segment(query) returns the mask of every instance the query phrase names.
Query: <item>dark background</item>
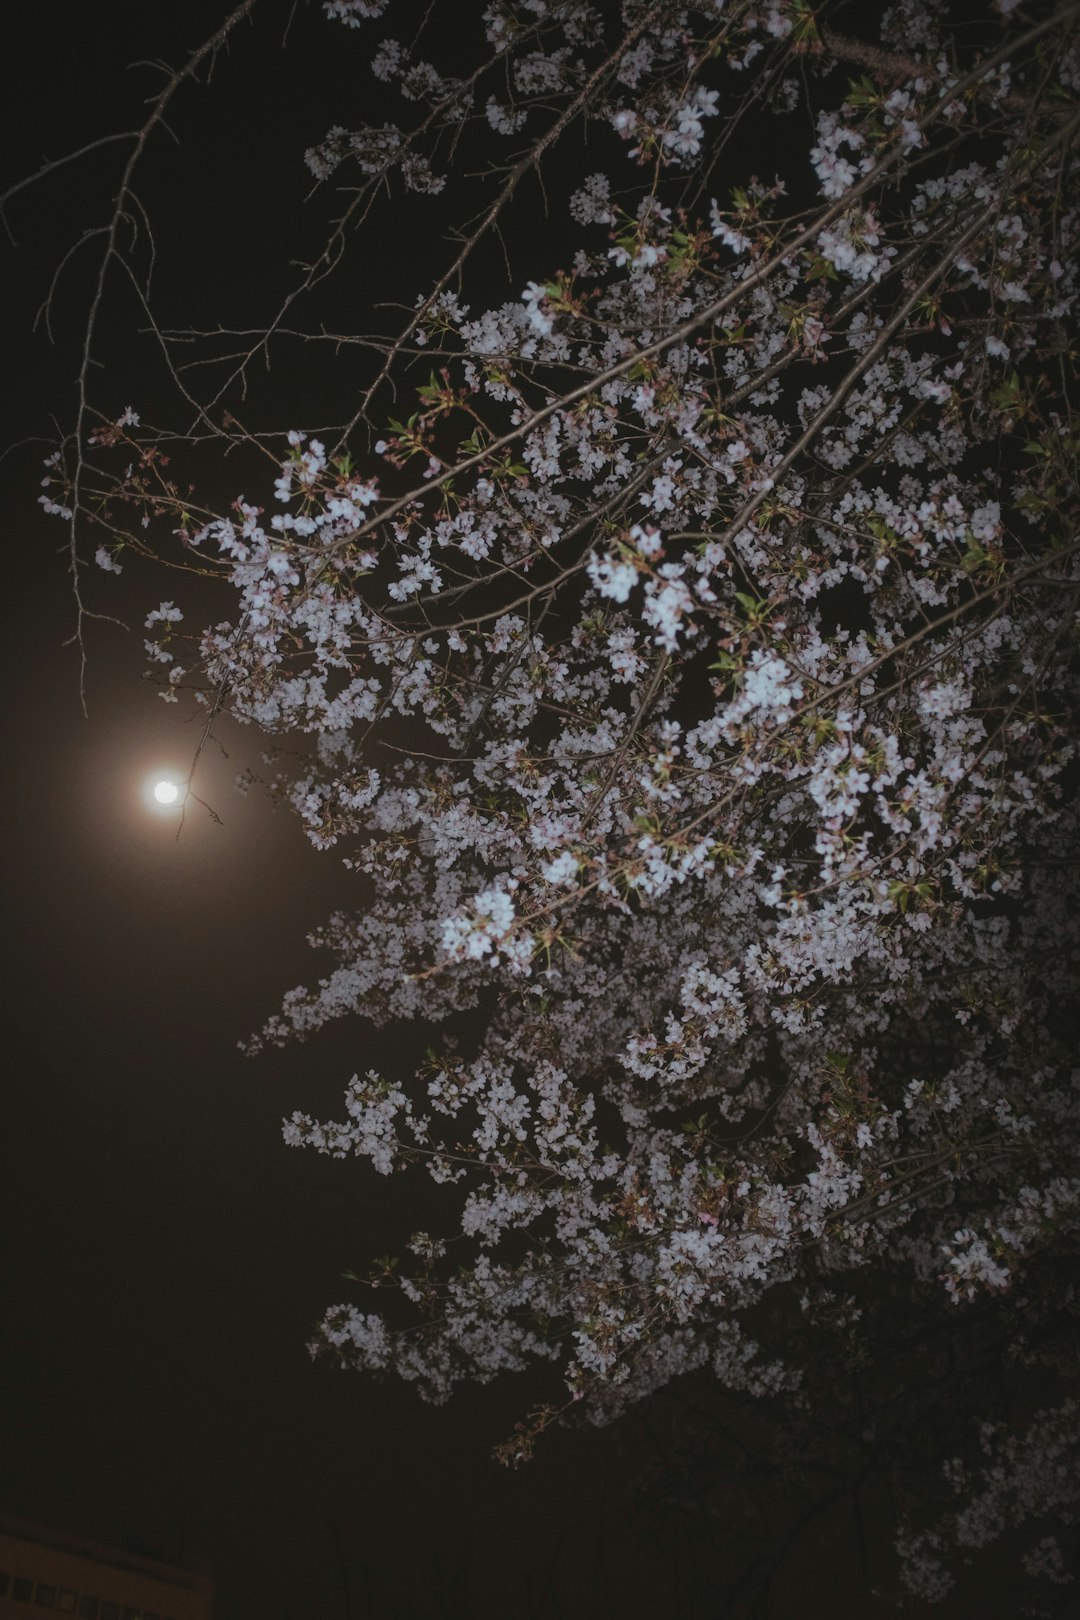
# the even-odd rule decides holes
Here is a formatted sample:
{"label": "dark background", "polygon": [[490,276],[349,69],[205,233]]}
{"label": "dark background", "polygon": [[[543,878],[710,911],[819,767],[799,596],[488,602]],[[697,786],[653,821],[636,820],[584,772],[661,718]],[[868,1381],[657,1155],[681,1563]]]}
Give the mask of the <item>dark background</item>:
{"label": "dark background", "polygon": [[[532,1466],[510,1477],[489,1455],[533,1399],[559,1394],[559,1382],[497,1386],[433,1410],[397,1384],[382,1386],[311,1363],[304,1346],[324,1307],[351,1294],[339,1274],[401,1245],[426,1189],[283,1146],[279,1121],[296,1107],[334,1118],[350,1074],[390,1058],[387,1045],[353,1022],[310,1045],[247,1060],[235,1045],[275,1009],[285,988],[319,975],[303,934],[356,892],[334,856],[311,851],[292,815],[232,791],[236,771],[259,764],[259,738],[222,722],[197,784],[225,824],[195,815],[177,842],[174,823],[145,811],[144,779],[161,766],[186,773],[200,724],[188,705],[167,708],[143,676],[141,619],[175,584],[130,559],[120,580],[89,570],[90,605],[125,619],[130,630],[91,623],[84,718],[62,526],[35,505],[48,438],[72,422],[79,339],[97,262],[92,243],[80,248],[62,274],[52,312],[53,342],[31,326],[56,266],[83,230],[106,221],[126,148],[115,146],[83,158],[9,201],[5,338],[4,836],[5,1070],[0,1126],[0,1366],[5,1407],[0,1452],[0,1510],[174,1561],[200,1561],[215,1576],[222,1618],[677,1612],[677,1549],[653,1546],[628,1516],[624,1460],[612,1435],[556,1433]],[[147,155],[141,194],[154,205],[161,319],[253,321],[282,290],[288,206],[311,188],[302,153],[334,121],[346,122],[374,91],[360,38],[300,7],[288,52],[281,42],[293,8],[267,0],[217,64],[213,86],[186,85]],[[156,60],[176,65],[220,23],[226,5],[41,0],[9,20],[2,189],[98,135],[137,126],[162,81]],[[104,310],[96,393],[108,409],[151,408],[163,381],[118,287]],[[374,267],[402,284],[416,247],[399,239]],[[285,356],[285,394],[317,381],[317,365]]]}

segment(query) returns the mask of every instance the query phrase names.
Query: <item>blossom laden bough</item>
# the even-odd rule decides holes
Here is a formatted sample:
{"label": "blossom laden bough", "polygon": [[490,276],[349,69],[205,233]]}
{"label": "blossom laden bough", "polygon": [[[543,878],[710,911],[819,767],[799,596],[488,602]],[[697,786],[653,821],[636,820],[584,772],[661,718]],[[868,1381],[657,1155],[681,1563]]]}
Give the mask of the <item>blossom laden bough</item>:
{"label": "blossom laden bough", "polygon": [[[994,1311],[1040,1327],[1009,1339],[1072,1413],[1058,1277],[1075,1251],[1080,1204],[1070,1012],[1078,943],[1075,842],[1080,443],[1075,411],[1077,7],[989,21],[976,48],[934,3],[893,5],[876,37],[842,37],[801,2],[632,6],[618,25],[584,2],[490,5],[470,70],[418,63],[381,4],[343,0],[325,7],[412,113],[360,132],[334,127],[307,160],[321,184],[350,163],[357,201],[331,239],[326,278],[387,185],[430,207],[455,144],[511,142],[480,222],[374,354],[359,416],[288,436],[266,486],[199,508],[160,463],[161,434],[129,410],[49,467],[45,508],[84,533],[106,572],[148,532],[218,574],[237,599],[231,616],[190,637],[170,601],[149,614],[150,658],[204,684],[196,699],[270,733],[306,736],[311,755],[276,783],[318,848],[336,848],[362,888],[314,938],[333,965],[317,987],[292,990],[253,1045],[307,1037],[338,1016],[455,1024],[418,1073],[350,1081],[344,1123],[293,1116],[286,1140],[432,1180],[459,1201],[445,1238],[416,1233],[407,1259],[370,1279],[394,1299],[382,1315],[350,1300],[328,1311],[314,1348],[347,1366],[402,1375],[439,1400],[462,1380],[557,1363],[576,1411],[602,1423],[695,1370],[764,1402],[797,1391],[800,1414],[816,1410],[834,1348],[879,1360],[890,1307],[975,1343]],[[473,248],[512,223],[515,192],[540,167],[567,234],[498,289],[472,268]],[[947,1509],[937,1527],[901,1528],[909,1588],[929,1600],[947,1590],[947,1549],[981,1544],[985,1526]],[[1030,1486],[993,1513],[1014,1527],[1074,1504]],[[1041,1418],[1002,1441],[1034,1479],[1053,1421]],[[761,1347],[749,1328],[802,1300],[793,1342]],[[758,132],[776,177],[744,172],[746,125]],[[1028,1567],[1055,1580],[1057,1553],[1038,1541]],[[526,1456],[553,1405],[508,1447]],[[1006,1502],[990,1477],[978,1501]]]}

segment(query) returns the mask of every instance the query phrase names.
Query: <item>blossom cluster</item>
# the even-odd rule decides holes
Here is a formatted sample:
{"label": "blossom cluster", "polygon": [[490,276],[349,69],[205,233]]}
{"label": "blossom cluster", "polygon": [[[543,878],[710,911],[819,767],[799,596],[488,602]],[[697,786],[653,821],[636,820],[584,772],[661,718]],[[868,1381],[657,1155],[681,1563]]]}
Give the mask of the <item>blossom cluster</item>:
{"label": "blossom cluster", "polygon": [[[1075,840],[1080,437],[1071,423],[1078,253],[1072,24],[1049,18],[969,67],[956,55],[946,7],[900,0],[873,39],[837,41],[802,3],[631,7],[615,46],[591,5],[494,2],[484,16],[488,67],[450,78],[383,36],[370,44],[376,78],[430,111],[410,129],[333,130],[307,160],[318,180],[351,161],[371,197],[398,172],[407,191],[438,191],[432,127],[535,143],[534,162],[578,118],[603,133],[575,156],[562,204],[576,256],[509,283],[500,302],[457,272],[421,297],[365,404],[373,442],[290,433],[271,492],[196,521],[177,495],[174,533],[236,593],[230,617],[187,639],[184,665],[237,719],[311,745],[277,784],[316,845],[343,857],[359,896],[312,938],[330,968],[315,986],[293,989],[251,1046],[309,1037],[332,1019],[456,1021],[418,1073],[350,1081],[344,1122],[288,1121],[287,1141],[459,1189],[453,1268],[443,1239],[416,1234],[407,1263],[371,1280],[394,1296],[382,1314],[351,1298],[328,1311],[314,1347],[345,1365],[409,1378],[430,1398],[536,1361],[559,1365],[575,1408],[600,1423],[694,1370],[762,1399],[813,1386],[797,1354],[763,1351],[749,1329],[765,1302],[802,1296],[821,1334],[858,1331],[830,1302],[867,1275],[886,1278],[925,1321],[979,1320],[1023,1293],[1028,1320],[1057,1321],[1048,1256],[1076,1252],[1080,1111],[1069,1018],[1080,912],[1069,842]],[[939,1552],[1046,1515],[1035,1455],[1065,1445],[1048,1416],[1001,1440],[1017,1479],[986,1470],[966,1510],[900,1534],[911,1590],[929,1600],[948,1589]],[[740,118],[783,118],[799,103],[813,130],[769,183],[740,170]],[[171,666],[185,634],[170,602],[149,616],[151,658]],[[384,10],[369,0],[332,0],[327,15],[359,31]],[[53,461],[46,508],[70,517],[71,484]],[[141,475],[115,475],[114,498],[148,506]],[[1057,1580],[1058,1554],[1041,1542],[1029,1570]],[[1066,1387],[1061,1356],[1046,1350],[1046,1379]],[[382,384],[416,403],[406,421]],[[829,50],[867,70],[847,79]],[[97,560],[118,569],[115,534]]]}

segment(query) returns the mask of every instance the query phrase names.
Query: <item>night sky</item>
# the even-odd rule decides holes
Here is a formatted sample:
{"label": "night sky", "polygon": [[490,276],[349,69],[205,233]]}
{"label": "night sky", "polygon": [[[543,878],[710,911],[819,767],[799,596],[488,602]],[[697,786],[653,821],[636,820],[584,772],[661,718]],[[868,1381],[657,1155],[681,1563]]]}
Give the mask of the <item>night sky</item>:
{"label": "night sky", "polygon": [[[84,718],[60,525],[35,505],[53,415],[68,425],[93,252],[83,248],[60,282],[53,346],[30,326],[57,262],[83,230],[107,217],[119,147],[72,166],[10,201],[5,337],[4,622],[6,1075],[0,1136],[0,1343],[5,1415],[0,1450],[0,1511],[174,1561],[200,1561],[217,1580],[220,1620],[360,1620],[376,1616],[687,1615],[692,1576],[682,1538],[670,1524],[652,1537],[625,1484],[655,1443],[641,1418],[619,1432],[554,1432],[527,1468],[509,1475],[489,1455],[534,1400],[560,1396],[558,1379],[500,1384],[431,1409],[398,1384],[379,1385],[311,1363],[304,1346],[323,1309],[350,1294],[340,1274],[396,1247],[414,1226],[425,1186],[284,1147],[279,1122],[295,1108],[332,1118],[355,1070],[409,1060],[410,1050],[345,1021],[307,1045],[248,1059],[236,1049],[293,986],[320,973],[303,935],[353,893],[335,856],[312,851],[293,817],[231,787],[238,770],[259,765],[259,738],[223,722],[195,784],[223,820],[193,814],[177,842],[174,822],[147,813],[139,795],[147,774],[164,765],[185,774],[200,728],[189,706],[167,707],[143,680],[141,618],[171,588],[148,567],[90,579],[94,605],[133,626],[91,625]],[[217,265],[261,312],[279,284],[281,194],[304,195],[303,150],[373,86],[358,46],[301,5],[288,51],[280,48],[291,5],[267,0],[221,65],[213,95],[191,85],[176,102],[177,149],[159,134],[148,170],[161,251],[160,302],[211,319]],[[42,0],[18,9],[21,41],[8,40],[2,187],[87,140],[138,123],[143,99],[161,84],[153,59],[176,63],[222,19],[223,3],[148,5],[142,0]],[[787,1579],[792,1601],[812,1575],[824,1614],[891,1612],[843,1602],[853,1576],[840,1556],[811,1540]],[[125,367],[100,388],[118,410],[158,386],[119,324],[104,334]],[[388,240],[377,273],[407,285],[416,243]],[[310,398],[318,378],[287,363],[279,386]],[[328,49],[313,83],[311,39],[323,28]]]}
{"label": "night sky", "polygon": [[[230,758],[209,747],[196,784],[224,821],[193,815],[177,842],[174,822],[146,812],[140,794],[147,774],[164,765],[186,774],[199,724],[184,707],[166,708],[142,678],[141,618],[169,589],[148,568],[90,580],[95,604],[133,627],[91,626],[84,719],[60,526],[35,505],[52,416],[70,419],[77,339],[90,281],[90,254],[75,259],[55,305],[54,346],[30,328],[62,252],[109,211],[119,148],[74,166],[10,202],[5,337],[5,680],[4,907],[6,1076],[0,1142],[0,1359],[5,1413],[0,1455],[0,1510],[111,1544],[204,1563],[218,1583],[217,1613],[232,1618],[615,1613],[638,1601],[663,1614],[679,1580],[675,1552],[638,1540],[620,1487],[624,1464],[612,1436],[559,1434],[530,1468],[510,1477],[489,1454],[544,1386],[500,1385],[435,1410],[398,1385],[378,1386],[310,1362],[304,1345],[324,1307],[349,1293],[339,1274],[393,1248],[416,1225],[416,1186],[284,1147],[279,1121],[297,1106],[332,1117],[351,1073],[389,1058],[369,1032],[343,1024],[311,1045],[248,1060],[237,1049],[291,986],[319,972],[303,935],[348,895],[339,863],[310,849],[293,817],[232,789],[235,772],[259,761],[259,739],[240,728],[217,727]],[[242,255],[254,286],[274,244],[275,164],[291,165],[293,190],[306,190],[302,151],[324,128],[320,100],[292,120],[275,115],[288,86],[279,39],[290,8],[271,5],[244,37],[233,97],[190,88],[176,108],[182,163],[162,135],[152,154],[164,301],[217,255]],[[139,122],[141,102],[161,81],[148,59],[179,61],[225,14],[222,6],[43,0],[20,15],[21,45],[8,56],[3,188],[87,140]],[[193,189],[223,151],[233,168],[215,194]],[[134,402],[141,376],[130,341],[131,366],[115,386]]]}

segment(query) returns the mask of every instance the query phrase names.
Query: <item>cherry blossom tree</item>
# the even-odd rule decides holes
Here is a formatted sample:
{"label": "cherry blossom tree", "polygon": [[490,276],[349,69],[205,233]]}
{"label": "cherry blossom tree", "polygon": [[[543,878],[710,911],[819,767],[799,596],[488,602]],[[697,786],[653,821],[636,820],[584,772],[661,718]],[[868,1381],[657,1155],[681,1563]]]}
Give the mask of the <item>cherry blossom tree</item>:
{"label": "cherry blossom tree", "polygon": [[[524,1420],[500,1454],[518,1462],[554,1418],[604,1424],[690,1375],[761,1408],[805,1463],[824,1405],[857,1382],[867,1399],[847,1431],[895,1480],[903,1583],[921,1603],[944,1596],[957,1569],[1004,1535],[1022,1560],[1030,1613],[1065,1612],[1077,1549],[1076,1238],[1078,1213],[1076,723],[1080,576],[1075,396],[1080,7],[898,0],[886,10],[792,0],[501,0],[455,13],[453,71],[402,0],[334,0],[314,10],[325,52],[348,52],[394,120],[329,128],[305,156],[326,233],[253,328],[169,328],[154,313],[137,183],[172,102],[254,9],[246,0],[163,91],[132,143],[103,242],[71,430],[48,463],[44,505],[67,525],[79,617],[109,606],[107,573],[148,558],[182,570],[145,625],[164,702],[235,716],[269,738],[265,784],[343,868],[343,904],[312,940],[325,971],[289,993],[250,1047],[308,1039],[335,1018],[422,1022],[433,1044],[418,1072],[354,1074],[337,1121],[293,1114],[286,1142],[439,1184],[444,1226],[418,1232],[327,1310],[312,1350],[348,1367],[408,1379],[435,1401],[461,1383],[550,1362],[557,1397]],[[124,412],[92,395],[102,301],[116,281],[132,288],[173,382],[172,414],[152,424],[133,375]],[[386,247],[388,219],[449,219],[462,198],[453,240],[434,227],[399,321],[354,304],[349,267]],[[289,344],[319,369],[320,417],[283,432],[260,416],[259,367]],[[184,571],[221,582],[218,616],[192,626]],[[917,1441],[901,1389],[919,1389]]]}

